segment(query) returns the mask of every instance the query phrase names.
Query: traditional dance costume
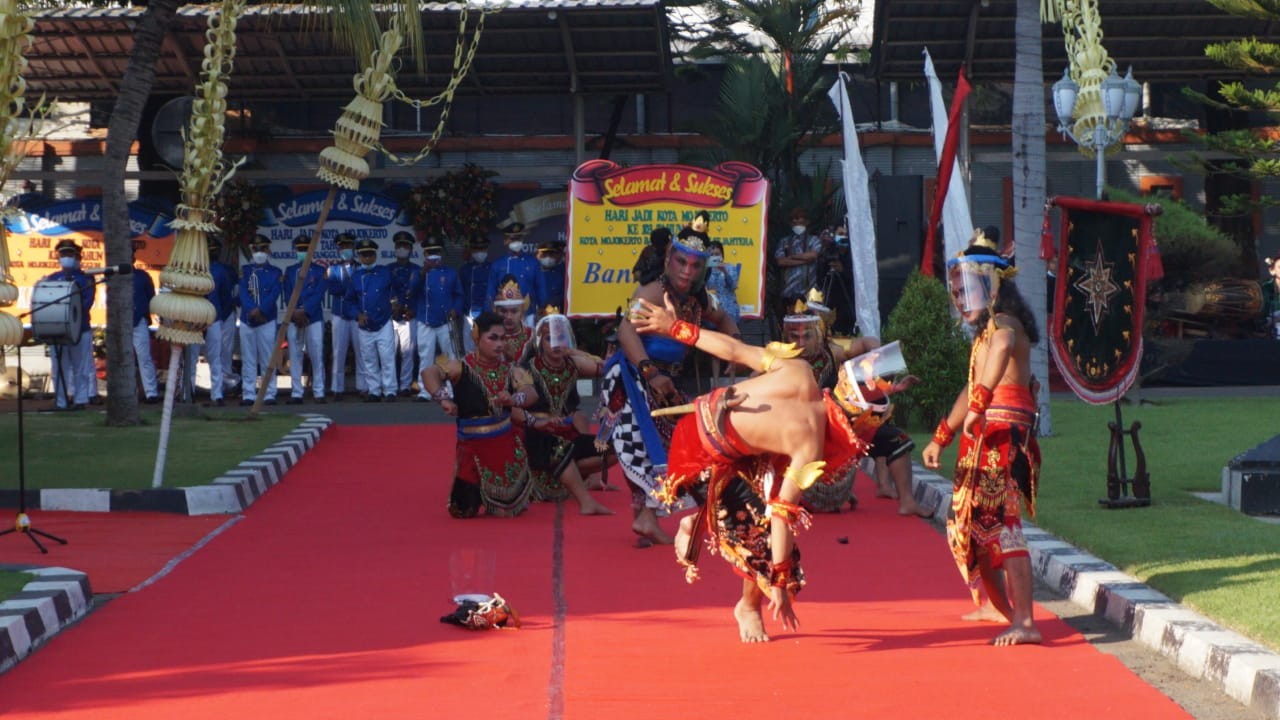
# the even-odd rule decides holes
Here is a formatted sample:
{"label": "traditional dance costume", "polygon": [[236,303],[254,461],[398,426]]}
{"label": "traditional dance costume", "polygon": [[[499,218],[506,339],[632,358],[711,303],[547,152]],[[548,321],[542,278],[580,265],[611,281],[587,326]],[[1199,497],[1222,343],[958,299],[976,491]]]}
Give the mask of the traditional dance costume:
{"label": "traditional dance costume", "polygon": [[539,400],[527,410],[535,417],[546,417],[558,421],[543,429],[525,428],[525,439],[532,479],[534,499],[540,501],[557,501],[569,498],[569,490],[561,483],[559,476],[571,462],[598,456],[593,436],[579,432],[572,424],[573,415],[580,405],[580,397],[577,391],[578,369],[572,359],[566,358],[561,368],[549,367],[540,355],[533,355],[527,363]]}
{"label": "traditional dance costume", "polygon": [[513,392],[516,388],[511,365],[499,362],[491,366],[483,364],[475,354],[469,354],[462,359],[460,377],[453,385],[453,399],[458,408],[455,477],[448,507],[449,513],[456,518],[476,517],[482,505],[488,515],[503,517],[516,516],[526,509],[530,501],[532,488],[526,451],[520,433],[514,432],[509,411],[498,406],[496,396],[503,391]]}
{"label": "traditional dance costume", "polygon": [[[1037,404],[1029,388],[1003,383],[994,388],[981,435],[974,439],[962,435],[953,485],[953,496],[947,520],[947,537],[955,562],[978,603],[981,579],[978,561],[979,552],[988,554],[993,568],[1000,568],[1005,558],[1030,555],[1022,530],[1021,514],[1024,509],[1034,518],[1041,457],[1034,431]],[[990,324],[975,342],[970,361],[969,387],[974,388],[976,358],[990,339],[995,324]]]}

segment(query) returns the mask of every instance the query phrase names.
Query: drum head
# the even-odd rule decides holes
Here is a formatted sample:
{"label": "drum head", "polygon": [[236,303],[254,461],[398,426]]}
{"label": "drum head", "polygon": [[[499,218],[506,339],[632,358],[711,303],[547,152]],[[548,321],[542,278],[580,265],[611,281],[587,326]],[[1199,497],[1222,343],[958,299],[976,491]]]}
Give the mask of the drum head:
{"label": "drum head", "polygon": [[74,344],[79,341],[82,330],[82,309],[79,286],[73,281],[42,281],[33,288],[31,299],[32,312],[31,316],[32,334],[36,341],[48,344]]}

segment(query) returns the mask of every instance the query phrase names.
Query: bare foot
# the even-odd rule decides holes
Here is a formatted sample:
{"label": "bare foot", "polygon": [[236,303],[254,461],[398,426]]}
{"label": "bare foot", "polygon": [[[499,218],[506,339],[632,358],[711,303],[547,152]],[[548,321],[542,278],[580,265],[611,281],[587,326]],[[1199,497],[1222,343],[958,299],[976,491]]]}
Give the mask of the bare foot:
{"label": "bare foot", "polygon": [[741,642],[750,643],[769,642],[769,638],[764,629],[763,620],[760,607],[751,605],[744,600],[739,600],[734,609],[734,616],[738,623]]}
{"label": "bare foot", "polygon": [[587,501],[580,504],[580,515],[615,515],[614,511],[588,496]]}
{"label": "bare foot", "polygon": [[670,545],[674,542],[672,537],[663,531],[655,519],[650,519],[646,523],[643,518],[637,518],[632,527],[633,532],[637,534],[642,539],[648,540],[652,544]]}
{"label": "bare foot", "polygon": [[919,505],[914,499],[908,498],[906,499],[901,499],[899,503],[898,514],[902,516],[917,516],[923,518],[931,518],[934,514]]}
{"label": "bare foot", "polygon": [[1042,640],[1041,635],[1037,628],[1033,627],[1012,627],[994,638],[991,642],[996,646],[1008,646],[1022,644],[1039,644]]}
{"label": "bare foot", "polygon": [[961,620],[969,622],[981,622],[1004,623],[1009,621],[994,606],[989,603],[985,603],[976,610],[972,612],[961,616]]}
{"label": "bare foot", "polygon": [[694,515],[689,515],[681,519],[676,536],[674,540],[675,549],[677,558],[685,559],[692,539],[692,532],[694,521]]}

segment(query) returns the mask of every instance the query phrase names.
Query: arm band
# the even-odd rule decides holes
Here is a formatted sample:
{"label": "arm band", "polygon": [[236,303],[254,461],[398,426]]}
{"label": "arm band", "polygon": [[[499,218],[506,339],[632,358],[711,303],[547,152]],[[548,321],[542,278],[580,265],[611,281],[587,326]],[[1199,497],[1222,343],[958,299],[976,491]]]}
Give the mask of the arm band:
{"label": "arm band", "polygon": [[790,560],[782,563],[772,563],[770,567],[769,576],[769,584],[774,587],[787,588],[793,582],[793,566]]}
{"label": "arm band", "polygon": [[647,381],[651,379],[659,374],[659,370],[652,360],[647,358],[637,363],[637,368],[640,376]]}
{"label": "arm band", "polygon": [[954,438],[955,434],[955,430],[951,429],[947,422],[947,418],[943,418],[939,423],[934,432],[932,440],[939,446],[944,448],[950,445]]}
{"label": "arm band", "polygon": [[670,330],[670,334],[673,339],[683,344],[691,347],[695,346],[700,335],[700,328],[699,326],[684,320],[676,320],[673,324]]}
{"label": "arm band", "polygon": [[774,499],[768,503],[768,510],[770,516],[785,522],[792,534],[796,534],[801,529],[808,529],[811,524],[811,515],[802,506],[779,499]]}
{"label": "arm band", "polygon": [[521,391],[511,395],[512,406],[524,407],[527,400],[526,392]]}
{"label": "arm band", "polygon": [[978,383],[974,383],[970,389],[968,410],[977,414],[984,414],[989,406],[993,396],[993,391]]}

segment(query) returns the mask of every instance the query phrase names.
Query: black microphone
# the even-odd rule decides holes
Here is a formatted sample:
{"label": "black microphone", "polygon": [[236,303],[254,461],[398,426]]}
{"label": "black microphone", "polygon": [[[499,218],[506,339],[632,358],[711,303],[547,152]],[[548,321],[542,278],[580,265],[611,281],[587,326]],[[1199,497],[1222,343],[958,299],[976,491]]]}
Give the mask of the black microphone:
{"label": "black microphone", "polygon": [[111,276],[119,274],[126,275],[132,273],[134,269],[132,265],[128,264],[120,264],[120,265],[95,268],[90,268],[81,270],[87,275],[98,275]]}

